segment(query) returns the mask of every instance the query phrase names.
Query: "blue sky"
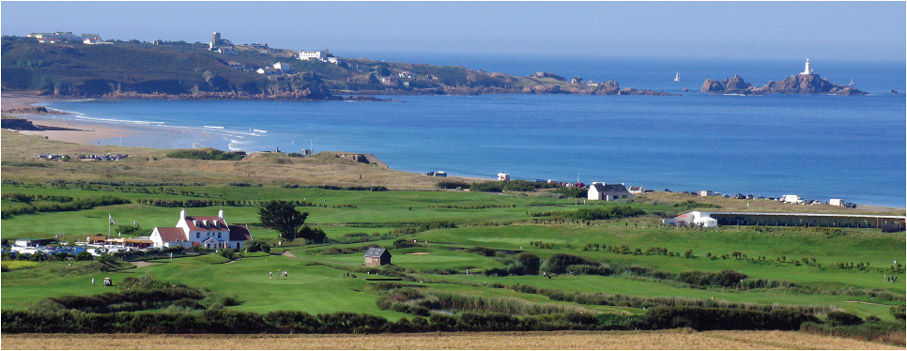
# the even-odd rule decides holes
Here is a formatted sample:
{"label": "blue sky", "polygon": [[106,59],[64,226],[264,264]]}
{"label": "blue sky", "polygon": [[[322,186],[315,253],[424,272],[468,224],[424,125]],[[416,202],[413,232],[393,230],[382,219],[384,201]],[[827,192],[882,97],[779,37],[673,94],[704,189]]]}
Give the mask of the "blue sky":
{"label": "blue sky", "polygon": [[0,31],[4,35],[24,35],[30,32],[63,31],[100,34],[105,38],[122,39],[208,41],[213,30],[236,43],[268,43],[273,47],[296,49],[329,48],[343,57],[372,52],[610,56],[616,57],[783,58],[820,57],[824,59],[904,61],[907,31],[905,2],[486,2],[17,2],[3,1],[0,7]]}

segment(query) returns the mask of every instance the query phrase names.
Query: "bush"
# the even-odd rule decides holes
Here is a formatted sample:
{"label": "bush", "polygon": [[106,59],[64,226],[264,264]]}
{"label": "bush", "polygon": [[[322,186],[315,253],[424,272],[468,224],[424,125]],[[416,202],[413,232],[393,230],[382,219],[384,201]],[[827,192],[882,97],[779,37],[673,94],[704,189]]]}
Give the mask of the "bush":
{"label": "bush", "polygon": [[193,159],[206,160],[240,160],[245,156],[245,152],[226,152],[214,149],[193,149],[189,150],[178,150],[168,153],[166,157],[175,158]]}
{"label": "bush", "polygon": [[469,189],[470,185],[467,183],[460,181],[441,181],[436,184],[437,187],[441,189],[458,189],[456,188],[465,189]]}
{"label": "bush", "polygon": [[849,326],[861,324],[864,322],[859,316],[850,313],[844,312],[834,311],[827,314],[827,318],[829,322],[835,325],[844,325]]}
{"label": "bush", "polygon": [[686,271],[678,274],[676,280],[685,283],[692,285],[694,287],[700,287],[714,285],[726,287],[730,287],[737,286],[743,280],[747,278],[747,275],[729,270],[726,270],[718,273],[695,271]]}
{"label": "bush", "polygon": [[319,228],[312,228],[305,224],[300,230],[298,236],[305,239],[307,243],[324,243],[326,236],[325,232]]}
{"label": "bush", "polygon": [[269,253],[271,248],[267,242],[260,240],[251,240],[246,242],[244,246],[248,252],[262,252]]}
{"label": "bush", "polygon": [[503,184],[500,182],[494,181],[492,182],[473,183],[470,187],[470,191],[491,192],[499,193],[503,191]]}
{"label": "bush", "polygon": [[554,191],[572,198],[588,198],[588,189],[584,188],[574,187],[563,187],[558,189]]}
{"label": "bush", "polygon": [[568,272],[570,266],[586,266],[597,267],[602,265],[599,262],[578,256],[566,254],[554,254],[544,262],[540,269],[547,272],[562,274]]}
{"label": "bush", "polygon": [[89,261],[93,259],[92,255],[86,251],[83,251],[76,254],[74,259],[77,261]]}
{"label": "bush", "polygon": [[517,260],[525,269],[525,274],[530,275],[535,275],[539,274],[540,266],[540,258],[533,253],[529,252],[524,252],[517,256]]}
{"label": "bush", "polygon": [[220,250],[220,255],[229,260],[230,260],[234,259],[235,255],[235,251],[229,248],[227,248],[225,249]]}
{"label": "bush", "polygon": [[584,208],[571,212],[565,212],[564,217],[580,220],[592,220],[615,219],[645,215],[645,211],[633,207],[628,205],[619,205],[609,208]]}
{"label": "bush", "polygon": [[653,329],[689,328],[701,331],[706,330],[798,330],[803,322],[815,322],[819,320],[813,316],[800,312],[785,310],[773,310],[769,312],[754,311],[741,309],[697,307],[657,307],[648,309],[642,319],[642,328]]}

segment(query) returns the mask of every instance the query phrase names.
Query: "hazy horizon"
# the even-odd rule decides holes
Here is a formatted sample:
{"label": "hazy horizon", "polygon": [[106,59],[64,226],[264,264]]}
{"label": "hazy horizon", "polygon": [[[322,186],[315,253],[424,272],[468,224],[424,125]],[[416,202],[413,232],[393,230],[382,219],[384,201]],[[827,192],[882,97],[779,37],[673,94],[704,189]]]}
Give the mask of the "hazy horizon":
{"label": "hazy horizon", "polygon": [[157,39],[207,42],[214,30],[236,43],[267,43],[273,47],[289,49],[329,49],[341,56],[351,57],[371,53],[458,55],[515,55],[646,58],[784,59],[809,57],[813,59],[905,62],[905,2],[428,2],[2,2],[2,34],[23,36],[32,32],[71,31],[75,33],[97,33],[106,39],[151,41]]}

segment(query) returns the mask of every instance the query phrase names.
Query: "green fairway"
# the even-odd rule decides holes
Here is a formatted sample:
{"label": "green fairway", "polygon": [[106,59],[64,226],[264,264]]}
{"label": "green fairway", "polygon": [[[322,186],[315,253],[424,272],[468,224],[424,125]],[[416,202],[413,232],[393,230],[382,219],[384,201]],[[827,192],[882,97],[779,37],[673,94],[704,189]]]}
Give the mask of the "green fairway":
{"label": "green fairway", "polygon": [[[394,320],[412,315],[391,309],[381,310],[376,303],[381,293],[369,286],[379,277],[363,266],[365,246],[389,247],[396,276],[420,289],[469,296],[513,299],[535,304],[555,304],[594,313],[641,314],[641,308],[558,301],[543,295],[523,293],[503,288],[517,284],[571,293],[618,295],[646,298],[662,297],[799,306],[825,306],[892,321],[889,310],[905,292],[905,284],[885,282],[888,273],[903,277],[903,265],[891,271],[892,261],[907,262],[904,233],[882,233],[876,229],[831,230],[796,227],[723,227],[715,229],[677,228],[660,225],[661,214],[677,210],[672,202],[640,201],[631,205],[650,213],[642,217],[588,221],[538,215],[583,208],[582,201],[543,194],[495,194],[459,191],[356,191],[313,188],[243,187],[220,185],[109,186],[105,185],[48,187],[5,184],[1,193],[92,198],[108,195],[131,200],[131,204],[101,206],[84,210],[16,215],[2,220],[2,238],[6,240],[29,237],[44,238],[62,234],[65,240],[83,240],[86,235],[106,233],[108,213],[120,224],[139,223],[147,236],[155,226],[174,226],[181,207],[163,207],[141,204],[140,200],[184,200],[238,201],[232,205],[185,208],[188,215],[213,216],[222,208],[229,224],[248,224],[254,238],[271,243],[272,254],[253,253],[232,262],[218,255],[158,260],[130,269],[104,273],[81,261],[41,262],[4,261],[2,309],[29,309],[46,297],[96,294],[114,289],[89,286],[90,278],[110,277],[117,283],[128,277],[150,276],[163,281],[206,289],[215,295],[236,297],[241,303],[228,309],[259,312],[297,310],[315,313],[346,311],[379,315]],[[543,262],[557,254],[577,255],[610,267],[636,267],[669,275],[693,271],[711,272],[732,271],[746,275],[748,280],[781,281],[795,288],[745,289],[738,287],[695,287],[684,283],[618,271],[606,276],[560,274],[551,279],[538,275],[485,276],[485,271],[511,269],[522,251],[536,254]],[[309,214],[305,224],[325,230],[329,243],[307,245],[302,239],[290,242],[279,238],[276,231],[259,225],[258,203],[271,200],[290,200],[304,203],[296,209]],[[608,208],[616,203],[591,203],[585,206]],[[4,200],[3,209],[26,205]],[[284,269],[289,279],[277,278]]]}

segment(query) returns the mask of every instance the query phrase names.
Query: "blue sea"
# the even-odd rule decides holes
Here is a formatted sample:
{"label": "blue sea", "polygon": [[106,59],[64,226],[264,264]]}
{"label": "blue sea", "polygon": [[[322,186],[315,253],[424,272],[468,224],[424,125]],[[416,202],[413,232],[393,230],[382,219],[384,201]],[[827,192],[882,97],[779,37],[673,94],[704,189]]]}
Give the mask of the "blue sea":
{"label": "blue sea", "polygon": [[[201,146],[250,151],[276,150],[295,152],[313,145],[316,153],[325,150],[372,153],[395,169],[415,172],[444,171],[451,175],[490,178],[503,171],[519,179],[544,179],[619,182],[657,190],[690,191],[703,190],[771,196],[794,193],[808,199],[842,198],[853,203],[904,207],[906,182],[905,63],[863,62],[823,62],[814,58],[810,62],[816,72],[842,85],[853,79],[856,87],[873,93],[868,96],[713,96],[697,92],[706,78],[724,78],[736,73],[757,86],[802,71],[803,61],[752,61],[560,58],[480,58],[464,56],[419,56],[408,58],[388,55],[379,59],[454,65],[521,76],[544,70],[570,78],[577,76],[597,81],[616,80],[624,87],[670,91],[679,96],[581,96],[559,95],[411,96],[386,96],[394,102],[159,101],[155,100],[115,100],[48,103],[49,107],[74,112],[73,118],[120,125],[138,125],[153,132],[106,140],[102,144],[180,148]],[[681,82],[673,82],[675,72],[680,72]]]}

